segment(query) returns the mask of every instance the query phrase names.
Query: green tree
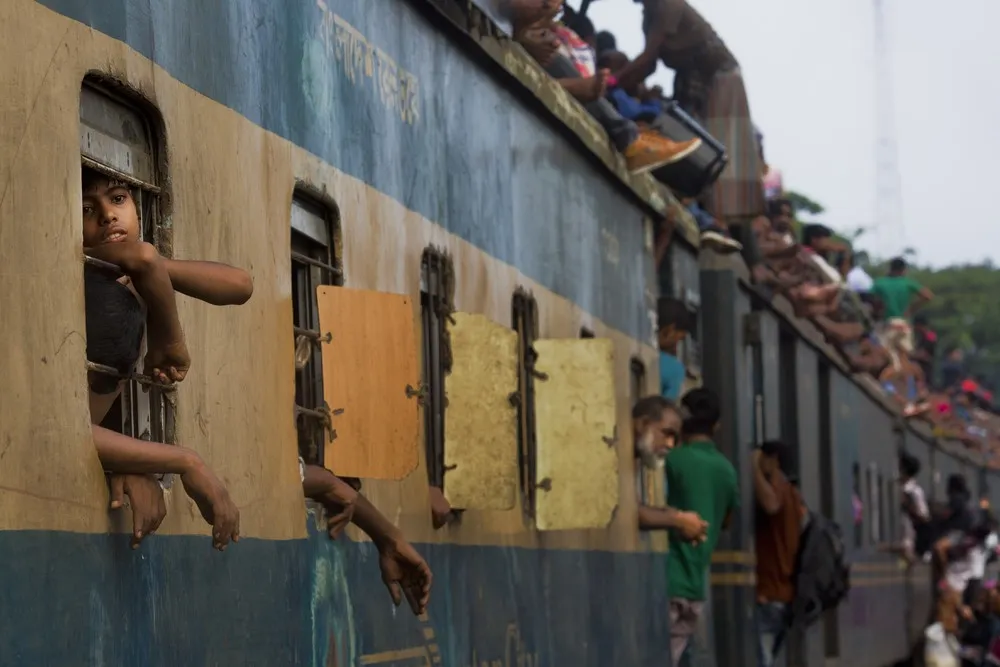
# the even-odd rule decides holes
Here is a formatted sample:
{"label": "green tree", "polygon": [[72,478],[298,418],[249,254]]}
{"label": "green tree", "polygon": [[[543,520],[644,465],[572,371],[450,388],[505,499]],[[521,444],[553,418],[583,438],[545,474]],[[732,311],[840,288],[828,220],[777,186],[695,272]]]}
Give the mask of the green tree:
{"label": "green tree", "polygon": [[793,211],[796,217],[803,213],[814,216],[824,213],[826,209],[823,205],[808,197],[796,191],[786,190],[783,196],[791,203]]}

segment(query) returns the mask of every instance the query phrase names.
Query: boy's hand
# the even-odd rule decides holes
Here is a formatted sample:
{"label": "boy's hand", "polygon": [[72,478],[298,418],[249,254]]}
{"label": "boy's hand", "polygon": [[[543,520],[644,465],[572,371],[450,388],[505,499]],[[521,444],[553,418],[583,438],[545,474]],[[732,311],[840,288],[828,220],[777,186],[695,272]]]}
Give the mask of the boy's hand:
{"label": "boy's hand", "polygon": [[[144,362],[144,373],[159,384],[168,385],[184,380],[190,367],[190,357],[184,341],[172,343],[164,343],[150,330],[149,335],[149,349]],[[148,386],[143,388],[148,392]]]}
{"label": "boy's hand", "polygon": [[124,496],[128,496],[130,502],[133,520],[133,531],[131,547],[137,550],[143,539],[156,531],[167,514],[162,488],[156,478],[150,475],[112,475],[110,482],[110,509],[115,510],[124,507]]}
{"label": "boy's hand", "polygon": [[419,615],[426,611],[433,579],[431,571],[426,562],[409,543],[402,539],[396,539],[379,545],[380,558],[379,563],[383,580],[395,605],[399,605],[405,596],[414,614]]}
{"label": "boy's hand", "polygon": [[330,539],[336,539],[353,518],[355,506],[358,495],[357,491],[346,482],[334,476],[330,486],[319,500],[327,512],[327,528]]}
{"label": "boy's hand", "polygon": [[213,526],[213,547],[221,551],[225,550],[230,541],[239,542],[239,511],[222,482],[200,460],[180,477],[186,492],[197,505],[205,521]]}

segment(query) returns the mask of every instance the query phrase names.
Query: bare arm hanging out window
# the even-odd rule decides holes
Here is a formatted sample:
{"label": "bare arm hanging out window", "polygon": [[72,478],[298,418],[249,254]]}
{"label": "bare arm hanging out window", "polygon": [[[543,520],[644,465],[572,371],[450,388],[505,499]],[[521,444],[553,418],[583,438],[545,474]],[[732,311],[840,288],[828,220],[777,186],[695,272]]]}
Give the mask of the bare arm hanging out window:
{"label": "bare arm hanging out window", "polygon": [[394,525],[365,498],[344,481],[325,468],[314,465],[302,465],[302,474],[304,494],[322,505],[327,513],[328,532],[331,538],[335,538],[349,522],[353,522],[371,538],[379,552],[379,564],[383,580],[394,602],[398,606],[406,598],[414,614],[423,614],[428,604],[432,582],[432,574],[427,564],[405,538],[400,530]]}

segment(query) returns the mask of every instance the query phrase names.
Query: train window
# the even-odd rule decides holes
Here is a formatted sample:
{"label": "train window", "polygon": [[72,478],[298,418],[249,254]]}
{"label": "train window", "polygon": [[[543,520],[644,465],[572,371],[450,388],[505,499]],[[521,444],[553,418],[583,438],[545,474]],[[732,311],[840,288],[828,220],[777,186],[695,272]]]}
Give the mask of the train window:
{"label": "train window", "polygon": [[534,346],[538,333],[538,312],[537,303],[533,296],[521,287],[515,292],[512,302],[512,325],[518,336],[518,370],[519,376],[518,388],[519,456],[520,484],[524,511],[529,516],[534,516],[537,461],[535,397],[535,362],[537,358]]}
{"label": "train window", "polygon": [[451,356],[448,350],[449,345],[447,323],[452,314],[453,284],[454,270],[450,257],[433,246],[423,251],[421,263],[421,314],[423,353],[423,378],[424,434],[429,483],[433,487],[444,489],[445,449],[445,416],[446,404],[444,380],[446,374],[450,372]]}
{"label": "train window", "polygon": [[[630,362],[630,403],[633,408],[644,395],[646,382],[646,366],[640,359],[633,357]],[[637,475],[637,491],[640,501],[647,505],[653,505],[653,486],[650,479],[650,473],[645,466],[640,466]]]}
{"label": "train window", "polygon": [[[456,312],[448,316],[443,347],[449,360],[444,380],[446,403],[444,452],[440,463],[443,468],[444,500],[454,508],[504,511],[514,509],[517,503],[519,474],[517,405],[519,352],[517,332],[480,314]],[[439,492],[432,486],[432,512],[437,519],[436,526],[442,523],[440,503],[434,503]]]}
{"label": "train window", "polygon": [[853,474],[853,481],[852,490],[853,494],[852,503],[861,505],[861,507],[854,507],[853,512],[854,536],[854,544],[855,548],[861,548],[863,545],[864,534],[863,530],[865,514],[864,502],[862,498],[862,494],[860,474],[860,467],[858,463],[854,463],[852,468]]}
{"label": "train window", "polygon": [[[81,88],[79,142],[81,157],[81,175],[84,185],[102,177],[124,184],[134,200],[141,240],[154,244],[162,255],[169,256],[171,247],[163,223],[160,198],[160,184],[163,179],[159,161],[162,153],[155,139],[161,135],[159,119],[149,105],[118,94],[97,80],[87,78]],[[174,402],[170,396],[174,389],[150,385],[148,394],[142,391],[142,384],[149,384],[148,379],[134,371],[128,376],[128,382],[102,421],[102,426],[139,439],[170,443],[174,440]],[[87,269],[121,274],[116,268],[87,257]],[[88,360],[88,370],[104,376],[123,377],[114,369],[100,366]]]}
{"label": "train window", "polygon": [[568,530],[606,527],[610,522],[619,499],[620,481],[618,464],[619,452],[616,421],[617,411],[613,342],[608,339],[538,340],[534,342],[535,359],[533,365],[535,410],[537,414],[535,441],[537,466],[534,505],[535,524],[539,530]]}
{"label": "train window", "polygon": [[872,463],[866,470],[867,480],[868,495],[868,500],[867,504],[868,510],[867,520],[870,527],[870,537],[872,544],[878,544],[880,540],[880,504],[879,477],[876,464]]}
{"label": "train window", "polygon": [[331,408],[324,402],[323,360],[317,349],[325,341],[320,329],[316,289],[321,285],[342,285],[342,274],[337,254],[337,219],[333,211],[304,195],[296,192],[291,209],[291,266],[293,319],[295,348],[295,416],[300,456],[308,463],[324,465],[324,444],[333,434]]}
{"label": "train window", "polygon": [[642,360],[634,356],[630,362],[630,398],[631,406],[635,406],[645,393],[646,381],[646,367]]}
{"label": "train window", "polygon": [[316,408],[304,408],[316,414],[318,427],[328,430],[322,461],[335,475],[351,478],[398,480],[408,477],[419,465],[421,430],[419,405],[420,365],[413,299],[406,295],[319,284],[316,290],[319,329],[301,335],[305,337],[297,347],[308,347],[319,332],[319,349],[322,362],[323,406]]}

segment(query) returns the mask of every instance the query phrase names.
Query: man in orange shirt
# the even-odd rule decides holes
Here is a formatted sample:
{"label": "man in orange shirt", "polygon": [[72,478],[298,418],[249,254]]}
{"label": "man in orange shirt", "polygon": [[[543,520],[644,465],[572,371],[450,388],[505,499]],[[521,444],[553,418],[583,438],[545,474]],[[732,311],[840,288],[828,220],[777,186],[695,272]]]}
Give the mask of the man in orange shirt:
{"label": "man in orange shirt", "polygon": [[753,457],[753,477],[756,506],[757,610],[757,629],[759,637],[758,667],[772,667],[784,641],[787,629],[787,609],[795,594],[793,581],[796,557],[798,552],[804,509],[798,492],[785,475],[783,468],[787,467],[789,449],[785,444],[777,441],[768,441],[755,451]]}

